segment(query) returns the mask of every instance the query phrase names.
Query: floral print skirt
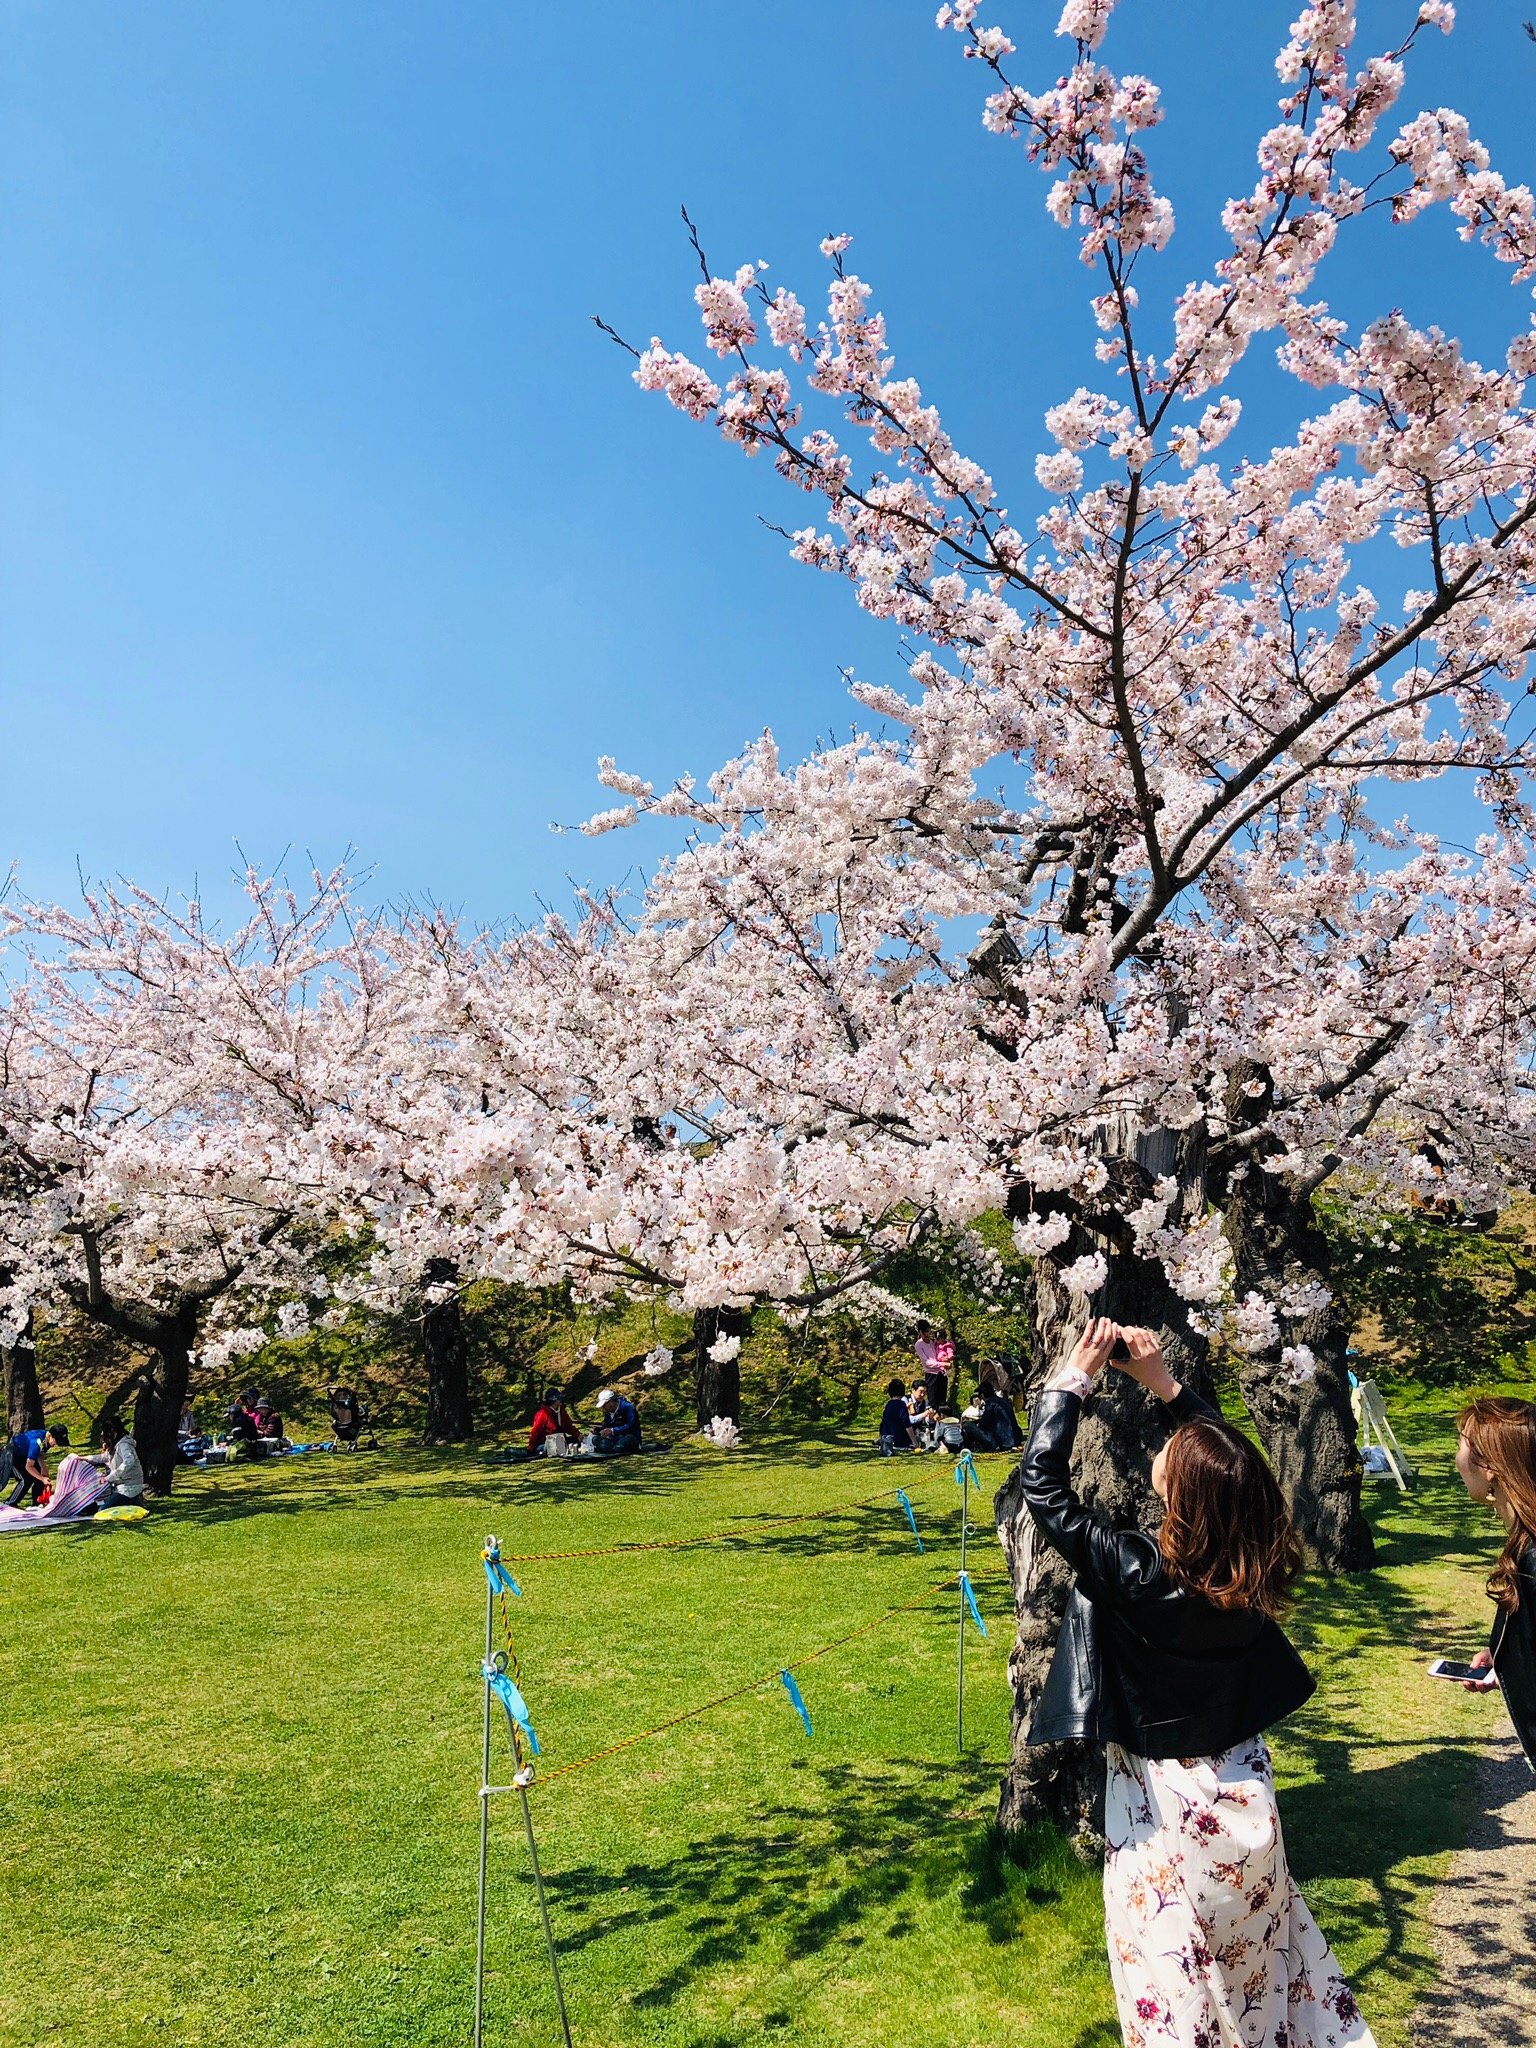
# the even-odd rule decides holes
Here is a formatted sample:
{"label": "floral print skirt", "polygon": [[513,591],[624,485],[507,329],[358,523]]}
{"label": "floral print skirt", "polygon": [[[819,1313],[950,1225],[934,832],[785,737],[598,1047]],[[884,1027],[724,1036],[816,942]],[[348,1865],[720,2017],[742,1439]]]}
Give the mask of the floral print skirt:
{"label": "floral print skirt", "polygon": [[1374,2041],[1328,1945],[1291,1878],[1286,1860],[1267,1745],[1256,1737],[1215,1757],[1151,1760],[1109,1745],[1106,1808],[1105,1908],[1109,1959],[1126,2048],[1374,2048]]}

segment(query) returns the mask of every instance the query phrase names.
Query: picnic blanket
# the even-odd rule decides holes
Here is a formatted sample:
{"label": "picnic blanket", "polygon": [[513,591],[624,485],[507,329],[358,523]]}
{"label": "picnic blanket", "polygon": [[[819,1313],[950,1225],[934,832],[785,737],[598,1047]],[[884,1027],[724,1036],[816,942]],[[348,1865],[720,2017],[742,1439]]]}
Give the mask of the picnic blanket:
{"label": "picnic blanket", "polygon": [[54,1479],[51,1498],[46,1505],[27,1508],[0,1508],[0,1534],[32,1531],[64,1526],[86,1517],[109,1487],[106,1475],[82,1457],[70,1453],[62,1459]]}

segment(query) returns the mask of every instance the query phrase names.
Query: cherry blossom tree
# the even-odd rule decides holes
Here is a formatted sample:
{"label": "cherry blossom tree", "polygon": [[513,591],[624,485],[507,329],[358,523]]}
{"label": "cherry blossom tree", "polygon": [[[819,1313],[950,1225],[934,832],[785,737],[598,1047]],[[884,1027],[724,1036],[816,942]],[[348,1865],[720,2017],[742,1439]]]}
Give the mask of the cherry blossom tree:
{"label": "cherry blossom tree", "polygon": [[[834,1043],[848,1052],[849,1023],[802,950],[758,928],[733,947],[708,902],[710,879],[684,861],[637,919],[612,902],[589,900],[577,916],[504,939],[461,935],[440,919],[417,920],[399,941],[415,989],[408,1036],[353,1094],[355,1144],[334,1199],[356,1202],[378,1244],[366,1284],[388,1292],[439,1259],[461,1274],[535,1286],[570,1283],[580,1300],[658,1294],[694,1318],[694,1370],[701,1425],[716,1415],[739,1421],[739,1354],[752,1304],[771,1300],[793,1317],[846,1301],[939,1222],[908,1170],[895,1197],[874,1146],[851,1148],[819,1095],[792,1077],[824,1074]],[[684,886],[710,934],[684,909]],[[884,921],[872,942],[890,942]],[[749,1010],[749,1032],[733,1026]]]}
{"label": "cherry blossom tree", "polygon": [[208,924],[197,901],[179,907],[128,885],[88,891],[78,912],[35,904],[10,913],[11,950],[24,964],[0,1014],[0,1239],[5,1245],[4,1338],[17,1343],[33,1310],[65,1305],[150,1355],[134,1411],[134,1429],[149,1484],[167,1490],[175,1468],[177,1427],[194,1362],[213,1346],[259,1342],[273,1316],[284,1331],[301,1326],[304,1302],[327,1291],[311,1250],[329,1215],[328,1153],[345,1147],[347,1072],[368,1045],[389,973],[372,929],[354,915],[345,871],[317,877],[302,898],[274,879],[247,875],[248,916],[228,935]]}
{"label": "cherry blossom tree", "polygon": [[[1423,1177],[1427,1133],[1452,1124],[1467,1141],[1465,1173],[1493,1181],[1520,1150],[1527,1029],[1509,976],[1479,951],[1504,878],[1521,875],[1530,841],[1529,657],[1536,625],[1536,425],[1525,399],[1536,347],[1528,316],[1490,370],[1447,335],[1389,310],[1356,333],[1315,295],[1320,269],[1370,214],[1400,225],[1440,205],[1521,284],[1536,274],[1536,207],[1448,109],[1390,125],[1418,42],[1455,21],[1447,0],[1425,0],[1395,47],[1359,61],[1349,0],[1304,8],[1279,56],[1281,121],[1258,141],[1259,183],[1221,209],[1226,249],[1212,271],[1141,307],[1175,220],[1153,181],[1146,136],[1162,117],[1158,88],[1101,60],[1115,0],[1068,0],[1057,29],[1072,51],[1066,75],[1038,94],[1012,81],[1010,39],[964,0],[938,16],[992,80],[985,120],[1055,175],[1048,207],[1093,271],[1100,378],[1046,409],[1038,514],[1014,520],[986,466],[957,447],[913,378],[897,375],[884,321],[835,235],[824,320],[751,264],[719,276],[705,258],[697,298],[715,371],[658,341],[635,353],[637,381],[775,467],[817,513],[787,536],[796,559],[848,578],[862,607],[915,635],[911,694],[856,684],[863,705],[909,735],[902,748],[860,750],[886,777],[911,772],[921,787],[877,814],[888,840],[967,846],[986,882],[940,913],[988,920],[963,977],[929,951],[903,1023],[933,1008],[943,1037],[987,995],[941,1076],[933,1117],[882,1126],[921,1153],[929,1131],[961,1157],[968,1191],[998,1184],[1041,1277],[1043,1340],[1092,1309],[1152,1323],[1195,1375],[1223,1293],[1246,1357],[1249,1398],[1270,1441],[1333,1438],[1332,1504],[1312,1528],[1314,1554],[1338,1566],[1361,1561],[1358,1483],[1340,1354],[1309,1203],[1323,1176],[1356,1169],[1362,1188]],[[1125,1521],[1151,1519],[1141,1462],[1156,1422],[1135,1390],[1117,1389],[1083,1442],[1088,1489]],[[1401,784],[1467,778],[1488,820],[1473,866],[1492,881],[1457,894],[1456,863],[1382,810]],[[998,1505],[1021,1611],[1015,1667],[1021,1733],[1062,1589],[1005,1492]],[[1265,335],[1300,398],[1293,432],[1264,456],[1241,450],[1239,384]],[[1434,1054],[1471,964],[1490,968],[1473,1058],[1454,1074]],[[610,768],[622,805],[593,824],[612,829],[651,809],[690,814],[690,788],[660,797]],[[1004,1818],[1037,1811],[1045,1780],[1019,1747]],[[1016,1078],[986,1170],[962,1139]],[[1059,1815],[1088,1811],[1080,1764],[1044,1792]],[[1055,1096],[1039,1070],[1060,1044],[1071,1071]],[[827,906],[785,919],[809,946]]]}

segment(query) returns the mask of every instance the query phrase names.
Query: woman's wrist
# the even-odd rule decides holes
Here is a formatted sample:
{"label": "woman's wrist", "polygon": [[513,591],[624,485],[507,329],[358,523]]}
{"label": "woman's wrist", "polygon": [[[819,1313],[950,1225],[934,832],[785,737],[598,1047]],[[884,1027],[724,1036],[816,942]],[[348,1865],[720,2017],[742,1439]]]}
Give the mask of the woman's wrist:
{"label": "woman's wrist", "polygon": [[1063,1363],[1054,1369],[1045,1382],[1045,1391],[1068,1391],[1085,1400],[1093,1393],[1093,1379],[1083,1369],[1070,1363]]}

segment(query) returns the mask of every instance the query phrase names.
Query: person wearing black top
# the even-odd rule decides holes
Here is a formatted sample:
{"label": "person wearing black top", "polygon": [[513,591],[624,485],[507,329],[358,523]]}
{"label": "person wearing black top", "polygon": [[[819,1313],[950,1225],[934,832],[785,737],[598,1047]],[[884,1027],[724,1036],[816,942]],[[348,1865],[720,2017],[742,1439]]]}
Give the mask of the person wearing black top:
{"label": "person wearing black top", "polygon": [[1473,1402],[1460,1414],[1456,1467],[1472,1500],[1492,1506],[1506,1531],[1506,1543],[1487,1586],[1497,1608],[1488,1647],[1471,1661],[1489,1674],[1487,1680],[1467,1682],[1469,1691],[1500,1689],[1528,1763],[1536,1770],[1536,1404],[1507,1397],[1490,1397]]}
{"label": "person wearing black top", "polygon": [[[1288,1871],[1264,1730],[1304,1703],[1315,1684],[1276,1622],[1299,1556],[1281,1495],[1260,1453],[1210,1406],[1172,1380],[1153,1334],[1097,1318],[1036,1400],[1019,1478],[1035,1526],[1075,1573],[1052,1664],[1028,1735],[1031,1743],[1087,1739],[1107,1744],[1105,1902],[1110,1967],[1127,2048],[1218,2048],[1233,2042],[1285,2043],[1285,2048],[1375,2048],[1355,2000]],[[1079,1500],[1070,1477],[1071,1451],[1083,1410],[1118,1344],[1126,1355],[1113,1361],[1168,1407],[1175,1429],[1153,1463],[1151,1482],[1166,1506],[1159,1535],[1117,1529]]]}
{"label": "person wearing black top", "polygon": [[878,1433],[878,1446],[882,1454],[887,1455],[900,1451],[915,1451],[918,1446],[911,1416],[906,1404],[903,1382],[897,1377],[888,1382]]}

